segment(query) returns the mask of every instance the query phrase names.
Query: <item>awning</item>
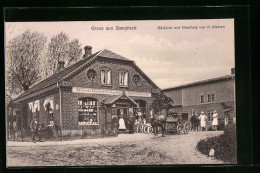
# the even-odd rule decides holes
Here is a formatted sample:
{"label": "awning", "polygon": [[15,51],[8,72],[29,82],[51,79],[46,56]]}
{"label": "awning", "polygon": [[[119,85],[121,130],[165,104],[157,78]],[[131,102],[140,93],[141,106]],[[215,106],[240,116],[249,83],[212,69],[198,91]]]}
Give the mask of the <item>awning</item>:
{"label": "awning", "polygon": [[105,103],[106,104],[112,104],[119,99],[122,99],[120,98],[125,99],[126,98],[131,102],[137,106],[139,105],[130,97],[126,95],[122,94],[122,95],[113,96],[106,100]]}

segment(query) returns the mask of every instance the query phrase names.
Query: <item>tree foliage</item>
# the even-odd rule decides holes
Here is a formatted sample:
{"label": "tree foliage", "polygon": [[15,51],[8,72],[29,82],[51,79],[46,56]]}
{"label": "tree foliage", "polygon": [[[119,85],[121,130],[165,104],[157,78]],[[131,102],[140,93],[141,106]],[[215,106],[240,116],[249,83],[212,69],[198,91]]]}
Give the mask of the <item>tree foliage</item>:
{"label": "tree foliage", "polygon": [[47,39],[43,33],[33,32],[28,30],[9,41],[6,47],[6,72],[7,84],[10,91],[11,92],[19,90],[23,90],[24,91],[28,90],[30,86],[36,82],[39,78],[39,71],[40,61],[41,55],[45,47]]}
{"label": "tree foliage", "polygon": [[151,106],[151,110],[152,108],[155,114],[156,114],[160,112],[161,110],[166,109],[166,110],[170,109],[173,103],[174,103],[172,99],[164,94],[160,92],[155,98],[152,103]]}
{"label": "tree foliage", "polygon": [[54,73],[57,71],[58,62],[63,61],[65,62],[65,66],[68,66],[78,61],[82,54],[82,51],[81,46],[78,39],[74,39],[70,41],[69,37],[66,33],[62,32],[57,35],[52,37],[48,45],[48,49],[47,54],[49,57],[49,61],[48,59],[49,65],[49,70],[51,70],[53,74]]}

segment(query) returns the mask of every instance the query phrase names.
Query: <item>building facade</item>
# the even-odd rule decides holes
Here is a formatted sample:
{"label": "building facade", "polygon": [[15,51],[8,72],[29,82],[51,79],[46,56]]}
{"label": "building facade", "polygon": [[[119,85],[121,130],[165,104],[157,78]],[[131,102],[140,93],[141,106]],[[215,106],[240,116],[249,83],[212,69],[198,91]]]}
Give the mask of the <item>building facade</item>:
{"label": "building facade", "polygon": [[112,134],[112,115],[122,116],[126,119],[131,111],[135,115],[140,115],[149,121],[148,112],[154,96],[160,92],[160,88],[135,64],[135,62],[108,50],[103,50],[93,54],[91,52],[92,47],[86,46],[84,55],[82,60],[64,69],[55,74],[33,86],[14,100],[20,106],[21,118],[21,127],[28,129],[30,121],[36,116],[39,118],[39,122],[47,126],[52,118],[56,124],[60,125],[63,135],[77,133],[81,134],[82,130],[89,135]]}
{"label": "building facade", "polygon": [[236,114],[235,113],[235,74],[233,73],[230,75],[220,77],[192,83],[162,90],[164,94],[172,98],[174,102],[172,110],[174,112],[184,112],[188,113],[190,119],[192,110],[194,110],[194,113],[198,115],[203,111],[208,117],[208,125],[212,120],[213,111],[215,110],[218,112],[220,123],[224,123],[226,124],[234,119]]}

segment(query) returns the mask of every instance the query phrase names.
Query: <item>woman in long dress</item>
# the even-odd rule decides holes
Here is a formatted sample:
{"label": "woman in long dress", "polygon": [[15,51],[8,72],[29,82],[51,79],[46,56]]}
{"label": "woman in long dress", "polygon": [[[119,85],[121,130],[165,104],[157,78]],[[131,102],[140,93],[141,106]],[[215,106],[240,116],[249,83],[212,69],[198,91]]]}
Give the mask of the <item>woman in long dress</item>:
{"label": "woman in long dress", "polygon": [[119,122],[119,130],[126,130],[125,121],[123,118],[123,115],[120,115]]}
{"label": "woman in long dress", "polygon": [[217,131],[215,130],[217,130],[218,122],[218,114],[216,110],[214,110],[213,115],[213,120],[212,122],[213,130]]}
{"label": "woman in long dress", "polygon": [[200,123],[202,130],[202,131],[206,131],[206,121],[207,117],[204,113],[203,110],[198,118],[200,119]]}

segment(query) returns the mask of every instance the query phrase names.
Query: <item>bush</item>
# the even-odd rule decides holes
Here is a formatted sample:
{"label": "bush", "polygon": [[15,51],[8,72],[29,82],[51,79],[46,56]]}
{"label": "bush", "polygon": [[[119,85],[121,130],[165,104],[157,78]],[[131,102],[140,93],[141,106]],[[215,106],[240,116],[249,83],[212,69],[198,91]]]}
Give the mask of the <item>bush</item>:
{"label": "bush", "polygon": [[218,130],[224,130],[225,129],[225,125],[224,122],[220,122],[217,127]]}
{"label": "bush", "polygon": [[208,138],[204,140],[202,140],[198,143],[197,147],[199,151],[206,155],[208,155],[211,148],[212,150],[212,147],[215,151],[215,158],[218,159],[225,161],[223,162],[232,163],[236,163],[237,157],[236,137],[236,125],[234,124],[229,124],[229,125],[225,127],[223,135],[217,136],[212,138]]}

